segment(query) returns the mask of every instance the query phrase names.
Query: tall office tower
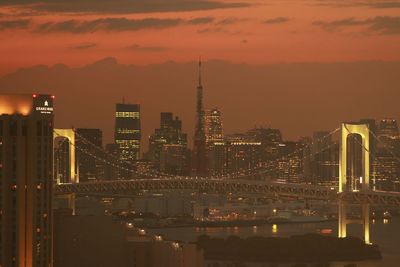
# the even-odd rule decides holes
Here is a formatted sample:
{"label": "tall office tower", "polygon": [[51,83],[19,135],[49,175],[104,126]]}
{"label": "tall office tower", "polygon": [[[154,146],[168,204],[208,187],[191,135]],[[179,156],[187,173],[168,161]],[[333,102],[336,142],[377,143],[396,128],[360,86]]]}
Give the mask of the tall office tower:
{"label": "tall office tower", "polygon": [[196,175],[203,176],[207,175],[208,171],[207,166],[206,145],[205,124],[204,116],[205,114],[203,106],[203,91],[201,75],[201,60],[199,60],[199,83],[197,87],[197,96],[196,115],[196,119],[194,141],[194,150],[193,148],[194,155],[193,160],[194,158],[194,168]]}
{"label": "tall office tower", "polygon": [[149,150],[146,157],[151,161],[158,170],[173,174],[187,174],[188,162],[187,135],[182,132],[182,121],[177,117],[173,118],[173,114],[170,112],[161,112],[160,128],[156,129],[154,133],[149,138]]}
{"label": "tall office tower", "polygon": [[104,154],[102,151],[102,131],[99,129],[95,129],[79,128],[75,130],[76,136],[76,156],[77,164],[79,172],[79,178],[80,182],[85,182],[98,180],[102,180],[104,176],[104,162],[98,158],[104,158]]}
{"label": "tall office tower", "polygon": [[52,220],[53,152],[53,97],[48,95],[35,95],[0,95],[0,210],[0,266],[15,267],[35,267],[52,266]]}
{"label": "tall office tower", "polygon": [[206,146],[212,145],[215,142],[222,142],[224,139],[223,126],[221,112],[218,108],[212,108],[214,109],[209,109],[205,111],[205,115],[204,119],[205,125],[205,130]]}
{"label": "tall office tower", "polygon": [[223,124],[222,120],[221,111],[216,108],[212,108],[205,111],[205,115],[204,119],[205,127],[206,149],[206,154],[208,173],[212,175],[220,175],[225,173],[225,162],[226,158],[225,153],[225,146],[223,128]]}
{"label": "tall office tower", "polygon": [[[118,146],[119,157],[122,165],[126,168],[131,168],[131,164],[135,162],[140,159],[141,126],[140,115],[140,105],[136,104],[126,104],[116,104],[116,111],[115,132],[114,134],[115,142]],[[128,172],[120,171],[120,178],[130,178],[132,173]]]}
{"label": "tall office tower", "polygon": [[261,161],[262,149],[261,142],[254,140],[254,138],[245,134],[238,134],[227,136],[226,141],[226,168],[228,173],[244,171],[254,168],[260,165]]}
{"label": "tall office tower", "polygon": [[372,180],[376,182],[376,189],[385,190],[398,190],[400,182],[399,178],[400,176],[400,164],[397,159],[400,155],[399,156],[400,140],[399,131],[396,119],[390,119],[386,118],[381,120],[377,133],[378,140],[376,144],[376,151],[375,156],[372,167],[374,171],[372,178]]}

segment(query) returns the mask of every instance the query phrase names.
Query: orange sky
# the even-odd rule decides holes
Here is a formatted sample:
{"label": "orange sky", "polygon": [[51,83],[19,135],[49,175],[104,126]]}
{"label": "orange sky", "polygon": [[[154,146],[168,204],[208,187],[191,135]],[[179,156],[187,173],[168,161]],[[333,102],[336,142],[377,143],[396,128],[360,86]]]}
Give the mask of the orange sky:
{"label": "orange sky", "polygon": [[[95,10],[97,1],[83,0],[76,2],[88,4],[81,11],[79,5],[74,5],[74,11],[64,12],[64,10],[49,11],[37,8],[35,0],[20,0],[15,2],[28,2],[23,5],[12,6],[3,4],[0,9],[0,74],[11,72],[20,67],[41,64],[49,64],[63,63],[73,66],[80,66],[111,55],[123,63],[146,64],[163,62],[169,60],[180,61],[189,61],[201,55],[207,59],[215,58],[254,64],[285,62],[307,62],[311,61],[326,62],[370,60],[400,61],[400,2],[380,0],[373,1],[309,0],[282,0],[276,1],[258,0],[243,0],[244,6],[232,8],[201,9],[189,11],[153,12],[140,13],[141,5],[138,12],[115,12],[110,6],[110,12]],[[174,26],[143,27],[116,29],[109,25],[92,26],[90,32],[72,33],[65,29],[39,30],[40,25],[47,23],[55,24],[73,20],[77,24],[107,18],[116,18],[133,21],[141,21],[149,18],[157,20],[181,20]],[[203,0],[176,0],[178,10],[180,4],[191,1],[204,2]],[[158,0],[135,0],[145,6]],[[189,23],[194,19],[205,19],[200,23]],[[29,22],[22,26],[17,23],[25,20]],[[120,1],[128,2],[131,0],[115,0],[115,6]],[[169,1],[161,1],[161,8]],[[233,3],[225,0],[224,3]]]}

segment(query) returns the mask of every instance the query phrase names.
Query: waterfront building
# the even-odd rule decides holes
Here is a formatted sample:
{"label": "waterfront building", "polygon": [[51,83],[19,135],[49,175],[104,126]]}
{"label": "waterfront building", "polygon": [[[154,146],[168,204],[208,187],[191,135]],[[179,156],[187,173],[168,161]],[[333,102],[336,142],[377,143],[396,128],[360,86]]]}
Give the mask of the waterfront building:
{"label": "waterfront building", "polygon": [[0,95],[0,208],[1,212],[0,221],[0,266],[15,267],[35,267],[52,266],[52,209],[53,165],[53,97],[49,95]]}

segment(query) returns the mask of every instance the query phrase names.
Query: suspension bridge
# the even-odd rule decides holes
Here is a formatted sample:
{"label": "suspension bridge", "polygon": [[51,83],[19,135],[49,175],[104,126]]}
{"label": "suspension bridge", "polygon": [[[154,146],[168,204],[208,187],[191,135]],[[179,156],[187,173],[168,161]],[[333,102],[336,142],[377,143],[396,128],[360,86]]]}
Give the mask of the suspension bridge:
{"label": "suspension bridge", "polygon": [[[275,198],[285,198],[314,199],[330,201],[338,204],[338,233],[339,237],[346,237],[347,224],[357,223],[362,225],[364,230],[364,239],[366,243],[370,243],[369,234],[369,214],[371,205],[379,205],[400,207],[400,192],[377,191],[371,188],[370,183],[370,135],[377,139],[376,135],[371,132],[367,124],[353,123],[342,123],[341,127],[332,131],[330,135],[340,131],[341,135],[339,142],[339,181],[338,186],[322,186],[309,184],[278,182],[271,180],[255,180],[250,178],[257,177],[268,171],[274,164],[273,162],[247,170],[217,176],[205,177],[175,176],[155,171],[142,172],[109,162],[87,151],[82,152],[121,169],[135,174],[138,179],[126,180],[100,181],[79,183],[74,168],[70,168],[71,183],[58,183],[55,187],[55,194],[61,196],[68,196],[72,207],[76,195],[111,196],[134,196],[143,191],[188,191],[232,195],[240,195],[259,196]],[[362,165],[362,176],[360,180],[360,188],[356,189],[349,185],[347,160],[348,155],[347,140],[350,135],[361,135]],[[75,149],[80,149],[75,144],[74,134],[73,130],[55,130],[54,137],[65,137],[70,144],[70,153],[75,153]],[[348,219],[348,209],[349,205],[360,205],[362,212],[360,219]],[[74,164],[71,160],[71,155],[70,164]]]}

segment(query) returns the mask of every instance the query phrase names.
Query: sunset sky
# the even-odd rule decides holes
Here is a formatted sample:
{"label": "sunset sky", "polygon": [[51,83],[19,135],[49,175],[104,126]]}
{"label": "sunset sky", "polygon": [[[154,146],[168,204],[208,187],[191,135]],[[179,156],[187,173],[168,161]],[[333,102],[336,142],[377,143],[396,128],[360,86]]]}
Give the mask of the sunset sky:
{"label": "sunset sky", "polygon": [[388,0],[214,0],[207,1],[199,0],[61,0],[1,0],[0,5],[0,74],[11,72],[20,67],[42,64],[64,63],[73,66],[80,66],[111,55],[122,63],[148,64],[167,61],[188,62],[201,55],[206,59],[223,59],[238,63],[243,62],[253,64],[288,62],[326,62],[372,60],[380,60],[391,61],[400,59],[400,1]]}
{"label": "sunset sky", "polygon": [[398,117],[398,101],[400,94],[400,1],[388,0],[143,0],[0,0],[0,93],[48,92],[57,95],[56,127],[98,127],[104,130],[106,142],[112,142],[114,105],[124,97],[130,102],[142,104],[144,141],[158,125],[160,111],[171,111],[182,118],[185,130],[192,136],[195,114],[195,91],[197,79],[197,57],[202,56],[203,62],[206,107],[219,107],[223,114],[225,131],[229,133],[247,130],[255,125],[267,125],[281,129],[289,139],[312,134],[312,130],[333,130],[342,121],[364,118]]}

